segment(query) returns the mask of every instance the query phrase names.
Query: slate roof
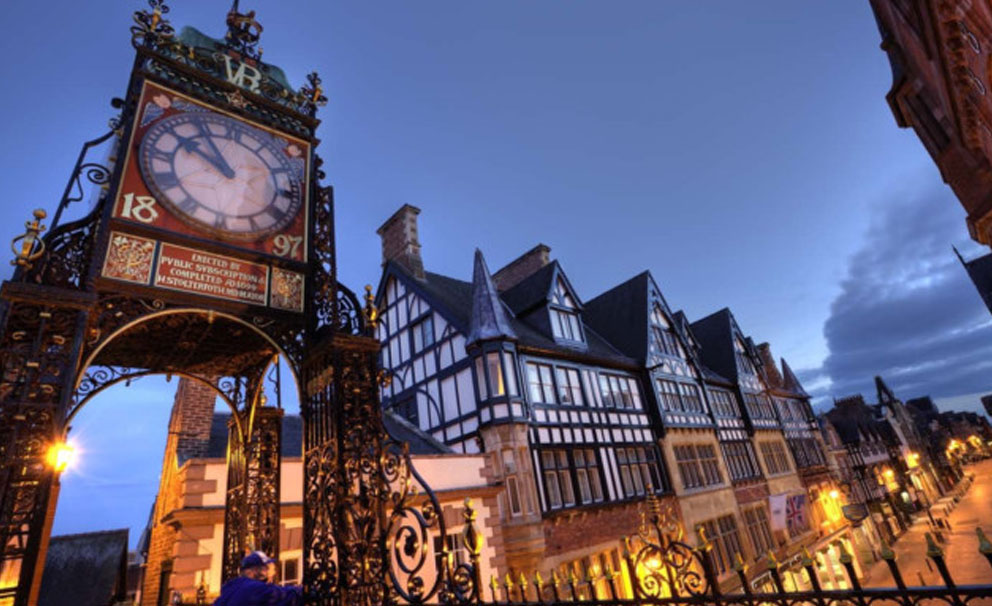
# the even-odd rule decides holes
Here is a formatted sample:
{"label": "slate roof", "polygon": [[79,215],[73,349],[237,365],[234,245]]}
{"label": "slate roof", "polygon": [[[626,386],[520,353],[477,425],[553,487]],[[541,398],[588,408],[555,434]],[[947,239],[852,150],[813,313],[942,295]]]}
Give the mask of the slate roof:
{"label": "slate roof", "polygon": [[584,315],[589,324],[604,335],[624,353],[636,359],[643,364],[647,358],[648,348],[648,335],[647,324],[649,313],[648,308],[650,272],[645,271],[601,294],[585,303]]}
{"label": "slate roof", "polygon": [[956,253],[990,312],[992,312],[992,253],[977,258],[966,262],[955,248]]}
{"label": "slate roof", "polygon": [[834,427],[843,442],[849,444],[855,444],[861,442],[862,438],[882,440],[891,443],[898,442],[898,437],[888,422],[880,420],[876,417],[876,411],[866,403],[861,395],[854,395],[835,400],[834,407],[824,414]]}
{"label": "slate roof", "polygon": [[472,310],[470,318],[470,328],[465,344],[470,345],[479,341],[504,338],[516,339],[516,335],[511,326],[507,312],[496,288],[481,251],[476,248],[474,263],[472,293]]}
{"label": "slate roof", "polygon": [[737,370],[734,346],[732,316],[729,308],[724,308],[691,324],[691,331],[700,344],[702,362],[716,373],[732,381],[737,380]]}
{"label": "slate roof", "polygon": [[783,380],[782,388],[803,398],[811,398],[805,390],[784,358],[782,358],[781,361]]}
{"label": "slate roof", "polygon": [[[384,424],[389,434],[397,440],[410,443],[410,454],[427,455],[453,453],[451,449],[406,421],[387,410],[384,414]],[[282,457],[301,457],[303,453],[303,421],[299,415],[285,415],[283,419],[281,453]],[[226,458],[228,433],[227,426],[230,415],[218,413],[213,416],[211,434],[206,456],[208,458]]]}
{"label": "slate roof", "polygon": [[[408,288],[419,290],[430,299],[431,304],[439,309],[455,327],[464,334],[468,334],[470,328],[472,303],[472,283],[425,271],[425,280],[417,280],[400,264],[389,262],[386,268],[405,277]],[[613,365],[636,367],[638,361],[623,354],[586,323],[586,348],[581,350],[558,343],[526,321],[508,313],[510,327],[517,336],[518,347],[536,349]],[[533,294],[538,289],[534,286],[541,280],[526,284],[534,275],[541,274],[557,262],[552,262],[513,288],[514,290],[523,285],[524,289],[518,292]],[[500,299],[512,309],[505,292],[500,294]],[[550,274],[546,274],[546,279],[550,289]]]}
{"label": "slate roof", "polygon": [[515,314],[522,315],[546,302],[552,289],[552,281],[558,262],[552,261],[500,295]]}
{"label": "slate roof", "polygon": [[104,531],[51,537],[46,557],[45,566],[38,601],[39,606],[105,606],[125,598],[126,588],[128,529]]}

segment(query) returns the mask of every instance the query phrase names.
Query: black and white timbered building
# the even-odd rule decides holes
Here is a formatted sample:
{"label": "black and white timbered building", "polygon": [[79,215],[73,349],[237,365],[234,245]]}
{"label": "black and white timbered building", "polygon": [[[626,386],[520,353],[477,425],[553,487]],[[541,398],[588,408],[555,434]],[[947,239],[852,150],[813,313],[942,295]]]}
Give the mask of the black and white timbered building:
{"label": "black and white timbered building", "polygon": [[[381,316],[378,336],[383,345],[382,362],[393,378],[383,392],[383,404],[456,451],[489,453],[494,480],[504,483],[500,512],[504,528],[506,565],[518,570],[597,565],[596,558],[620,561],[616,546],[617,525],[635,527],[638,518],[633,512],[649,490],[666,495],[671,489],[641,383],[639,362],[618,350],[586,323],[584,305],[559,263],[548,259],[548,247],[538,246],[492,276],[480,251],[475,254],[471,282],[424,271],[420,256],[415,207],[404,206],[378,230],[383,242],[384,269],[376,297]],[[604,518],[600,524],[576,526],[580,521],[567,511]],[[575,559],[577,552],[592,554]]]}

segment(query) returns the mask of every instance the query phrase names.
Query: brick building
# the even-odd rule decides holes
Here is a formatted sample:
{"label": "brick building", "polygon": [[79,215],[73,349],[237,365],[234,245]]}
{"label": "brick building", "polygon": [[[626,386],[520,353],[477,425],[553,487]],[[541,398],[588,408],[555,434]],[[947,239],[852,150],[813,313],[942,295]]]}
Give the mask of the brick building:
{"label": "brick building", "polygon": [[[914,130],[967,213],[967,226],[972,239],[988,246],[992,245],[992,97],[989,65],[992,60],[992,8],[987,2],[949,2],[941,0],[870,0],[882,39],[881,48],[886,53],[892,69],[893,81],[886,98],[898,126]],[[992,253],[968,262],[962,261],[986,304],[992,309]]]}

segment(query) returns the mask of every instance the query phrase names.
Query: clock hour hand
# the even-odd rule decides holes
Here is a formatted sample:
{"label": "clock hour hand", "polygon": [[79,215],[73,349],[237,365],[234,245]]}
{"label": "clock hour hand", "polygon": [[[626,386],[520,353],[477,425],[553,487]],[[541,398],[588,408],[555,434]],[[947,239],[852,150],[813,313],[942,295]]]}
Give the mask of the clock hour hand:
{"label": "clock hour hand", "polygon": [[203,138],[206,140],[210,147],[212,152],[220,161],[226,169],[221,171],[227,179],[234,178],[235,174],[234,170],[230,166],[214,142],[209,132],[205,131],[202,125],[196,124],[201,133]]}
{"label": "clock hour hand", "polygon": [[174,135],[179,139],[181,148],[190,153],[196,153],[206,160],[223,175],[229,179],[234,178],[235,173],[220,153],[216,151],[217,148],[213,144],[209,137],[205,137],[210,143],[216,153],[214,154],[207,154],[200,148],[200,144],[192,139]]}

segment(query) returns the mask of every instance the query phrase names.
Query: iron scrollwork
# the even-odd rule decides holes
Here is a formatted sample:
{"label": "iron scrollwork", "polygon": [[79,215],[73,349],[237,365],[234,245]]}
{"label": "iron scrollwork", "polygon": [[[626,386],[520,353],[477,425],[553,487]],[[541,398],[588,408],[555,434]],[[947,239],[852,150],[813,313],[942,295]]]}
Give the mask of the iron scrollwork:
{"label": "iron scrollwork", "polygon": [[636,537],[625,537],[625,555],[631,575],[635,596],[639,598],[659,598],[666,595],[677,596],[703,596],[708,590],[707,568],[710,564],[705,548],[705,537],[701,534],[704,549],[696,549],[684,542],[684,530],[675,513],[671,502],[664,503],[652,493],[647,500],[648,511],[643,516],[641,527]]}

